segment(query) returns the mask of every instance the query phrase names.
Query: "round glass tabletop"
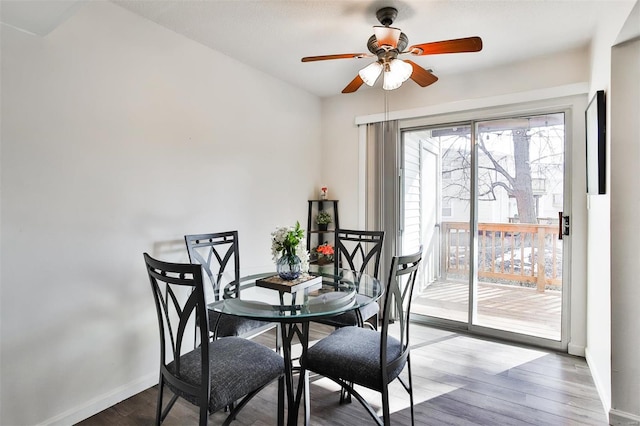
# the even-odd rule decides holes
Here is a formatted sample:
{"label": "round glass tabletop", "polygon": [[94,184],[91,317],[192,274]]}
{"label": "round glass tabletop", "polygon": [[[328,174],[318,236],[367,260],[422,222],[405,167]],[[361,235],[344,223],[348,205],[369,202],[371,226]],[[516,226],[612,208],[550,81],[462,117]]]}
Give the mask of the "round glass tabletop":
{"label": "round glass tabletop", "polygon": [[283,281],[274,272],[244,277],[241,282],[239,297],[229,298],[208,304],[209,309],[222,313],[254,319],[270,321],[293,322],[337,315],[353,309],[362,307],[379,299],[384,291],[379,280],[368,275],[348,270],[339,270],[337,274],[307,274],[294,281]]}

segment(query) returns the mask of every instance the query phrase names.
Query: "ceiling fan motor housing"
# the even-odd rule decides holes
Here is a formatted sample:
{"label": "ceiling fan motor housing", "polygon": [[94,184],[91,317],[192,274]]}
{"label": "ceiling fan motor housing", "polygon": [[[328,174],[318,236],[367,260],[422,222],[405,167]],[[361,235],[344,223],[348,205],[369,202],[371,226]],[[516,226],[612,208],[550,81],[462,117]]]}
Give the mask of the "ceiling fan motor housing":
{"label": "ceiling fan motor housing", "polygon": [[386,49],[379,45],[376,36],[372,35],[368,40],[367,47],[369,51],[377,56],[381,59],[381,55],[384,56],[388,53],[394,52],[396,57],[399,52],[403,52],[408,45],[408,37],[403,33],[401,33],[398,40],[396,48],[392,49]]}
{"label": "ceiling fan motor housing", "polygon": [[382,25],[387,26],[391,25],[395,20],[397,16],[398,12],[396,8],[390,7],[385,7],[380,9],[376,12],[376,16],[379,21]]}

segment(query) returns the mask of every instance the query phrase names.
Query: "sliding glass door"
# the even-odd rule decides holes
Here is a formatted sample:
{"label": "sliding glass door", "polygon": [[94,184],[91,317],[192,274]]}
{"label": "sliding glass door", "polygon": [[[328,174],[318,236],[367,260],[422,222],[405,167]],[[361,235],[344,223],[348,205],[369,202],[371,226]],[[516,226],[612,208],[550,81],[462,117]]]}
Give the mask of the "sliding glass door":
{"label": "sliding glass door", "polygon": [[423,247],[422,274],[415,290],[418,297],[413,302],[413,312],[423,315],[466,323],[468,319],[469,277],[467,265],[470,252],[468,228],[471,216],[469,199],[470,175],[471,129],[469,125],[417,129],[402,132],[402,144],[404,197],[402,235],[403,253],[409,253]]}
{"label": "sliding glass door", "polygon": [[401,133],[402,194],[401,201],[401,246],[404,253],[423,245],[424,251],[423,269],[412,308],[414,316],[462,325],[470,330],[503,336],[516,335],[559,342],[562,338],[563,295],[568,284],[562,280],[566,252],[559,234],[559,223],[564,201],[565,112],[555,112],[407,129]]}

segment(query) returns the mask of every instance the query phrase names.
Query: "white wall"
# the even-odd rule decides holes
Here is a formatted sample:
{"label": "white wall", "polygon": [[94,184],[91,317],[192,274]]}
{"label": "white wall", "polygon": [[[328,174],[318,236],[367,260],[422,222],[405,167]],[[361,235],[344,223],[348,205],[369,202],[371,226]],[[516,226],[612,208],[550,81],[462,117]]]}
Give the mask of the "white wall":
{"label": "white wall", "polygon": [[610,212],[611,204],[611,172],[614,165],[611,161],[612,149],[611,106],[615,96],[611,91],[611,49],[633,4],[615,11],[617,13],[608,20],[601,20],[590,49],[591,88],[589,94],[590,100],[597,90],[604,90],[607,98],[607,121],[609,128],[607,132],[607,164],[606,195],[588,195],[587,243],[587,286],[588,290],[587,323],[587,340],[586,357],[606,412],[611,408],[611,359],[612,355],[611,336],[612,323],[611,321],[612,309],[617,309],[611,298],[611,235],[609,225],[613,223]]}
{"label": "white wall", "polygon": [[315,97],[136,16],[109,2],[89,2],[62,26],[43,39],[2,26],[1,241],[1,425],[25,425],[43,423],[71,424],[157,382],[159,359],[157,321],[141,253],[146,251],[168,260],[187,260],[181,239],[187,233],[239,230],[243,272],[273,267],[270,257],[270,233],[274,227],[305,220],[308,197],[315,196],[320,183],[320,163],[307,160],[320,155],[320,101]]}
{"label": "white wall", "polygon": [[637,248],[640,225],[637,214],[640,210],[640,176],[637,171],[640,164],[640,52],[640,2],[637,2],[623,29],[624,39],[612,49],[610,126],[611,178],[611,384],[611,400],[610,423],[615,425],[640,424],[640,319],[640,288],[637,277],[640,258]]}

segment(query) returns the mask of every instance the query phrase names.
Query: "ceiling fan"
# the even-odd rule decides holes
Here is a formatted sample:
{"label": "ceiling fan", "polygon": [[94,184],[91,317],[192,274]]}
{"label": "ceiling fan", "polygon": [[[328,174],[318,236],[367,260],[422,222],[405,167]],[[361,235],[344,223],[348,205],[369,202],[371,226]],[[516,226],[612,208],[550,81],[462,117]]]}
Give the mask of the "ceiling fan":
{"label": "ceiling fan", "polygon": [[372,87],[383,72],[383,89],[390,90],[400,87],[404,81],[410,78],[420,86],[425,87],[435,82],[439,79],[429,71],[409,60],[398,59],[398,55],[409,54],[416,56],[451,53],[476,52],[482,50],[482,41],[480,37],[471,37],[418,44],[407,47],[409,38],[399,29],[390,26],[397,16],[398,10],[392,7],[385,7],[377,11],[376,16],[382,26],[374,26],[374,34],[369,39],[367,44],[368,50],[372,53],[351,53],[303,57],[301,62],[308,62],[337,59],[356,59],[377,57],[376,61],[359,71],[358,75],[343,89],[342,93],[354,93],[363,83]]}

